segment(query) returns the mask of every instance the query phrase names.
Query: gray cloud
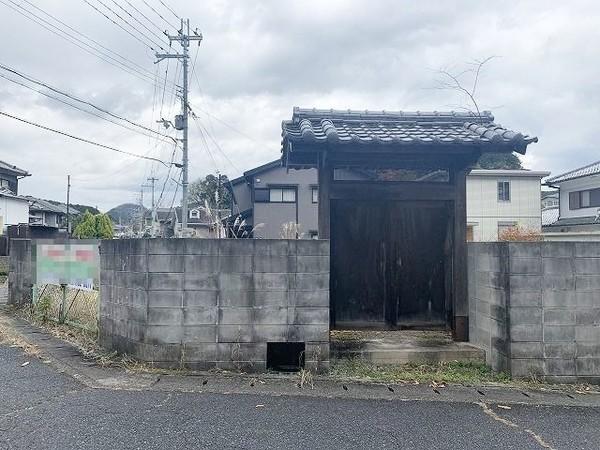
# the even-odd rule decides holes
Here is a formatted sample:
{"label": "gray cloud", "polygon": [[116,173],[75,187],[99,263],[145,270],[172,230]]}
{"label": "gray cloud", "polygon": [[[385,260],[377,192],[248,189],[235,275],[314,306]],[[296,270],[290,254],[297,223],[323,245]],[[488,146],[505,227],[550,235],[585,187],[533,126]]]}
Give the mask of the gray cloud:
{"label": "gray cloud", "polygon": [[[280,156],[280,121],[290,117],[293,105],[332,108],[428,110],[453,109],[465,103],[455,92],[436,90],[436,70],[443,67],[459,72],[471,60],[492,55],[501,56],[487,65],[482,76],[478,97],[481,106],[492,108],[498,123],[539,136],[541,143],[531,146],[525,161],[530,167],[558,172],[599,159],[596,145],[600,115],[600,66],[595,43],[600,42],[600,5],[591,1],[474,2],[470,1],[422,2],[389,0],[357,1],[227,1],[192,2],[169,0],[170,4],[203,32],[205,39],[200,48],[195,70],[201,85],[192,84],[191,102],[203,128],[211,136],[205,145],[195,124],[190,130],[191,178],[218,170],[231,176]],[[168,171],[164,167],[71,141],[0,118],[0,158],[30,170],[34,175],[22,183],[23,193],[63,199],[67,172],[73,174],[73,201],[97,205],[104,209],[134,199],[145,179],[153,173],[163,181]],[[2,23],[0,34],[4,46],[0,61],[150,127],[156,127],[160,99],[154,98],[155,86],[94,57],[0,4]],[[0,109],[132,152],[170,161],[172,148],[77,111],[0,79]],[[37,5],[153,74],[157,71],[151,51],[82,2],[38,1]],[[166,94],[162,117],[171,118],[179,110],[179,103]],[[133,2],[159,24],[160,20],[139,1]],[[166,190],[170,203],[175,184],[170,182]],[[173,80],[176,65],[169,63],[169,80]],[[166,68],[165,61],[157,69],[162,76]],[[221,121],[243,132],[235,132]]]}

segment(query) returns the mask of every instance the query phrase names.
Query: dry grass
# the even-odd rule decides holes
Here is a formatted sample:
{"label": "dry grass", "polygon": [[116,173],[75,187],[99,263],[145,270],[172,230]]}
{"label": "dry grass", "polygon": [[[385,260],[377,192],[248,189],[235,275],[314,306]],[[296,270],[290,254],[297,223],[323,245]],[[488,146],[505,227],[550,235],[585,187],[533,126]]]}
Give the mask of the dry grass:
{"label": "dry grass", "polygon": [[0,316],[0,343],[7,345],[21,348],[26,354],[33,356],[39,356],[40,352],[39,348],[36,346],[31,344],[25,340],[17,333],[13,329],[4,317]]}
{"label": "dry grass", "polygon": [[499,241],[531,242],[536,242],[542,240],[542,235],[540,231],[523,226],[516,226],[504,230],[499,234]]}

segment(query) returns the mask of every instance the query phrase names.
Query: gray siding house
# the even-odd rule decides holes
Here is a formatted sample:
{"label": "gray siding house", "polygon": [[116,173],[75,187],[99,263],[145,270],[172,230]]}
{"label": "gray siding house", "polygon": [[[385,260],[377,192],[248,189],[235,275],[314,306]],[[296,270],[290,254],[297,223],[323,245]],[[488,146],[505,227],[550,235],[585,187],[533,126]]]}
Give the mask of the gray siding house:
{"label": "gray siding house", "polygon": [[253,237],[260,238],[280,238],[286,223],[298,224],[300,238],[317,238],[318,232],[318,209],[317,202],[318,198],[317,169],[295,170],[289,170],[282,166],[281,160],[279,159],[245,172],[242,176],[231,181],[229,186],[233,199],[232,214],[230,218],[230,223],[238,217],[244,218],[246,229],[254,229]]}
{"label": "gray siding house", "polygon": [[10,164],[0,160],[0,188],[4,188],[10,190],[13,194],[18,195],[18,180],[25,177],[30,176],[30,175],[27,171]]}

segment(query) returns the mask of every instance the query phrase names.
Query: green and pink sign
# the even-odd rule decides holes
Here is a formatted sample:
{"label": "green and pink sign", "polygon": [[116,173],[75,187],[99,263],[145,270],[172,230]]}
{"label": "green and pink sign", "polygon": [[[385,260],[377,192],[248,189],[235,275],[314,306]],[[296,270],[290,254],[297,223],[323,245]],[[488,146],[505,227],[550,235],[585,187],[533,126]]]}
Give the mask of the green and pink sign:
{"label": "green and pink sign", "polygon": [[98,278],[99,263],[98,243],[75,243],[53,244],[37,243],[35,246],[35,284],[66,284],[92,288],[94,280]]}

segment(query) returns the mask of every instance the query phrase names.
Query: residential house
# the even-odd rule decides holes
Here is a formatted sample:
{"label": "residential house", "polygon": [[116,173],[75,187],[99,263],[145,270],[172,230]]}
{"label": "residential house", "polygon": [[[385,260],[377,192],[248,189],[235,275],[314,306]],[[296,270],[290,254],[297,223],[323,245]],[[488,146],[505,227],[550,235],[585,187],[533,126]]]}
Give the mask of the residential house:
{"label": "residential house", "polygon": [[29,220],[29,202],[25,197],[19,196],[9,189],[5,187],[0,187],[0,234],[4,234],[7,227],[12,225],[27,224]]}
{"label": "residential house", "polygon": [[9,190],[16,195],[18,194],[18,180],[31,175],[27,171],[5,162],[0,160],[0,188],[5,188]]}
{"label": "residential house", "polygon": [[[267,238],[279,238],[285,223],[293,222],[299,224],[301,238],[315,238],[318,234],[317,206],[318,202],[318,182],[316,169],[288,170],[282,166],[280,159],[245,172],[244,175],[231,181],[230,189],[233,193],[234,205],[231,218],[242,217],[249,229],[261,224],[254,232],[254,237]],[[498,239],[498,233],[506,228],[518,225],[537,231],[541,231],[541,179],[550,173],[525,170],[472,170],[467,179],[467,239],[477,241],[494,241]],[[342,175],[345,179],[366,180],[369,174],[363,170],[344,170]],[[428,180],[432,181],[439,173],[428,174]]]}
{"label": "residential house", "polygon": [[546,180],[545,185],[559,189],[559,207],[557,220],[544,226],[544,238],[550,240],[600,240],[600,161],[596,162],[550,178]]}
{"label": "residential house", "polygon": [[531,231],[541,232],[541,179],[549,175],[549,172],[524,170],[489,170],[477,169],[471,171],[467,178],[467,241],[497,241],[505,229],[518,226]]}
{"label": "residential house", "polygon": [[298,236],[305,238],[313,238],[318,236],[318,194],[317,169],[289,170],[282,166],[279,159],[247,171],[240,177],[232,180],[227,186],[231,191],[233,199],[233,205],[229,222],[230,229],[238,216],[245,220],[246,230],[254,230],[253,237],[260,238],[281,238],[285,225],[291,223],[298,224]]}
{"label": "residential house", "polygon": [[[190,231],[189,237],[202,238],[214,238],[219,237],[219,233],[226,234],[222,227],[216,225],[220,223],[221,218],[225,219],[230,214],[229,210],[212,211],[208,212],[205,207],[198,204],[190,204],[188,208],[188,228]],[[173,208],[157,208],[156,212],[156,216],[160,229],[158,232],[161,236],[167,237],[171,237],[177,234],[182,228],[182,207],[175,207]]]}
{"label": "residential house", "polygon": [[541,192],[541,205],[542,209],[558,207],[559,205],[559,192],[556,190],[546,190]]}
{"label": "residential house", "polygon": [[[29,201],[29,225],[33,227],[44,227],[58,229],[67,229],[67,205],[63,203],[28,196],[24,197]],[[68,213],[69,215],[73,216],[80,215],[79,211],[72,207],[70,207]]]}

